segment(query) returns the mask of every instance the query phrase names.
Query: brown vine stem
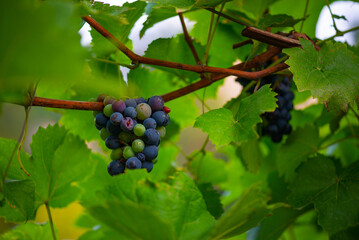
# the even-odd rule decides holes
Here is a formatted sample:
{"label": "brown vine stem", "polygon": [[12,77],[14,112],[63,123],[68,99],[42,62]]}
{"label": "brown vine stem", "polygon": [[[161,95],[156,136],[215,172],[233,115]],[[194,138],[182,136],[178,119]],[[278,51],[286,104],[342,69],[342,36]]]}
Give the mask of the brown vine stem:
{"label": "brown vine stem", "polygon": [[165,67],[178,69],[200,73],[220,73],[228,75],[232,75],[246,78],[251,79],[256,79],[260,75],[256,72],[248,72],[236,70],[229,68],[222,68],[206,66],[191,65],[173,62],[140,56],[136,54],[129,49],[122,43],[104,28],[92,18],[89,16],[84,16],[83,19],[92,27],[96,30],[102,35],[110,41],[120,50],[134,62],[144,63],[145,64],[161,66]]}
{"label": "brown vine stem", "polygon": [[241,42],[233,44],[233,48],[232,46],[233,49],[239,48],[248,44],[253,44],[253,40],[252,39],[249,39],[245,40]]}
{"label": "brown vine stem", "polygon": [[299,40],[290,38],[282,35],[273,33],[253,27],[247,27],[242,31],[242,35],[246,37],[254,39],[277,47],[284,48],[301,47]]}
{"label": "brown vine stem", "polygon": [[32,106],[38,106],[55,108],[70,109],[85,110],[102,111],[103,109],[103,102],[93,102],[77,101],[63,100],[51,99],[39,97],[34,97]]}
{"label": "brown vine stem", "polygon": [[181,12],[178,13],[180,20],[183,31],[185,39],[193,55],[195,60],[198,65],[202,65],[201,61],[195,48],[193,44],[192,38],[190,37],[184,20],[183,15]]}

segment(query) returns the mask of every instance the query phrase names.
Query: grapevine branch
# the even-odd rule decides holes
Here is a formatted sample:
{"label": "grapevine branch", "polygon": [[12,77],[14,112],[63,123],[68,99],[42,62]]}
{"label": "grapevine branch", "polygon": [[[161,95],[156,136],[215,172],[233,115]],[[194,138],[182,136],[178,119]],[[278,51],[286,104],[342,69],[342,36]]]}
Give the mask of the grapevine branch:
{"label": "grapevine branch", "polygon": [[[177,98],[208,86],[214,82],[224,78],[230,75],[234,75],[255,80],[281,70],[288,68],[288,65],[281,63],[275,66],[256,72],[246,72],[246,71],[263,63],[279,53],[280,53],[281,49],[276,47],[272,47],[267,51],[255,57],[250,61],[238,64],[226,69],[199,65],[196,66],[172,62],[144,57],[137,55],[129,49],[122,43],[93,19],[89,15],[82,18],[101,34],[110,41],[121,51],[132,60],[135,64],[142,63],[180,69],[201,73],[209,72],[213,74],[208,78],[204,78],[197,82],[189,85],[185,87],[163,95],[162,97],[166,102]],[[68,109],[86,110],[101,111],[103,108],[103,102],[95,102],[75,101],[51,99],[34,96],[32,105],[37,106],[57,108]],[[187,42],[189,43],[191,39],[187,35]]]}
{"label": "grapevine branch", "polygon": [[[160,66],[178,69],[200,73],[218,73],[237,76],[250,79],[257,79],[263,77],[266,72],[248,72],[237,70],[230,68],[222,68],[206,66],[191,65],[173,62],[157,59],[150,58],[137,55],[129,49],[115,37],[104,28],[97,22],[89,16],[84,16],[83,18],[87,23],[115,45],[115,46],[127,56],[134,62]],[[270,69],[267,75],[273,73]],[[285,68],[284,66],[281,70]]]}

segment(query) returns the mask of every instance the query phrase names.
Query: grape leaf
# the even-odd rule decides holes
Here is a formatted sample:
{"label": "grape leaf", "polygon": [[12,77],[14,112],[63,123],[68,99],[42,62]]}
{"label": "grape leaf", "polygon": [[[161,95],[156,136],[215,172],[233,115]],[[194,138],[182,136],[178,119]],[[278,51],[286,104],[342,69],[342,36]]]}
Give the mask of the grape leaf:
{"label": "grape leaf", "polygon": [[304,209],[298,210],[286,207],[282,207],[274,210],[272,215],[265,219],[263,221],[260,227],[259,231],[258,240],[274,240],[279,239],[279,238],[286,229],[288,227],[292,224],[294,223],[297,218],[298,217],[307,211],[307,209]]}
{"label": "grape leaf", "polygon": [[36,193],[42,202],[48,201],[51,207],[63,207],[76,200],[80,192],[78,187],[74,184],[84,179],[91,171],[93,164],[90,160],[90,152],[85,143],[75,136],[69,133],[65,128],[56,125],[45,128],[39,128],[33,139],[31,146],[32,155],[31,160],[23,163],[25,167],[31,175],[31,179],[35,182],[36,188]]}
{"label": "grape leaf", "polygon": [[[161,38],[154,41],[149,45],[146,51],[145,56],[146,57],[164,60],[174,62],[193,65],[197,65],[196,61],[195,61],[191,51],[186,42],[183,34],[180,34],[175,37],[168,39],[163,39]],[[177,76],[182,79],[184,78],[188,78],[192,80],[199,78],[199,74],[194,72],[186,71],[179,69],[169,68],[157,66],[153,66],[155,67],[171,73]],[[204,55],[205,47],[195,41],[193,41],[194,46],[199,56]]]}
{"label": "grape leaf", "polygon": [[4,186],[4,194],[6,198],[12,206],[17,208],[23,215],[26,221],[32,217],[34,213],[35,209],[35,186],[33,180],[6,180]]}
{"label": "grape leaf", "polygon": [[22,224],[15,227],[15,228],[8,232],[0,236],[0,240],[20,240],[24,239],[31,240],[46,240],[53,239],[49,223],[43,224],[29,223],[25,223],[27,224]]}
{"label": "grape leaf", "polygon": [[[5,183],[2,186],[2,193],[6,200],[5,204],[0,207],[0,216],[4,216],[6,221],[10,222],[22,222],[34,218],[35,208],[35,187],[33,181],[28,179],[24,172],[21,169],[16,158],[16,153],[9,168],[9,169]],[[0,138],[0,175],[2,179],[6,168],[13,150],[16,145],[16,141],[14,140]],[[29,161],[29,155],[22,150],[21,150],[20,154],[20,158],[24,163]]]}
{"label": "grape leaf", "polygon": [[249,172],[256,173],[257,173],[260,167],[260,163],[262,158],[262,154],[260,150],[259,141],[256,139],[251,139],[247,141],[243,141],[236,151],[237,155]]}
{"label": "grape leaf", "polygon": [[[125,174],[114,177],[110,184],[106,186],[106,190],[101,191],[97,194],[97,198],[111,202],[115,205],[95,206],[96,210],[92,211],[93,206],[91,202],[95,201],[96,205],[97,200],[95,199],[85,204],[95,218],[105,223],[112,228],[117,227],[119,232],[125,229],[132,229],[138,225],[132,222],[146,221],[146,229],[160,229],[146,236],[156,236],[166,229],[162,234],[169,239],[173,239],[172,235],[177,236],[185,235],[190,233],[185,231],[191,227],[189,225],[193,224],[202,229],[198,234],[203,234],[212,226],[207,223],[215,221],[207,211],[205,203],[200,192],[194,184],[193,180],[183,174],[176,174],[168,183],[162,182],[153,182],[148,174],[143,170],[137,170],[135,171],[129,171]],[[117,211],[115,206],[125,206],[130,210],[121,210]],[[137,234],[146,234],[147,230],[142,231],[137,231]],[[150,238],[143,235],[143,239],[158,239],[156,238]],[[116,215],[117,221],[109,220]],[[123,225],[122,229],[118,228],[119,224]],[[126,231],[127,237],[131,234]],[[115,210],[116,214],[112,215]],[[161,229],[158,225],[162,226]]]}
{"label": "grape leaf", "polygon": [[165,0],[150,0],[149,2],[158,4],[158,5],[166,7],[170,7],[168,6],[174,7],[182,11],[185,10],[189,9],[193,7],[203,7],[201,8],[210,7],[214,7],[224,1],[225,0],[169,0],[171,1]]}
{"label": "grape leaf", "polygon": [[359,207],[358,203],[359,197],[359,180],[358,176],[359,166],[359,161],[355,162],[343,170],[338,169],[331,158],[326,157],[322,155],[318,155],[317,157],[311,158],[303,165],[298,170],[298,175],[289,188],[293,191],[288,198],[294,207],[302,207],[313,202],[318,214],[318,222],[324,229],[331,234],[338,232],[347,228],[358,224]]}
{"label": "grape leaf", "polygon": [[257,0],[247,1],[235,0],[237,1],[230,2],[228,5],[229,8],[237,10],[239,9],[244,12],[257,21],[261,18],[266,9],[268,9],[269,6],[278,1],[279,0]]}
{"label": "grape leaf", "polygon": [[208,183],[202,183],[204,184],[199,184],[198,187],[202,194],[207,206],[207,210],[211,213],[211,215],[217,219],[222,215],[224,211],[223,208],[220,198],[221,195],[214,189],[212,184]]}
{"label": "grape leaf", "polygon": [[24,91],[30,84],[39,81],[38,93],[42,93],[42,88],[52,86],[51,91],[55,93],[63,91],[82,78],[84,70],[85,51],[80,44],[80,36],[78,32],[81,21],[80,17],[77,13],[75,5],[71,2],[65,1],[46,1],[36,4],[32,1],[7,1],[3,2],[0,10],[1,22],[8,22],[0,26],[0,31],[7,34],[0,39],[0,50],[1,54],[0,59],[0,101],[8,101],[21,100],[25,96]]}
{"label": "grape leaf", "polygon": [[259,115],[268,111],[274,111],[277,105],[276,104],[275,93],[270,90],[269,86],[264,86],[253,94],[241,100],[240,100],[238,109],[233,111],[236,112],[235,117],[230,110],[223,108],[210,111],[198,117],[193,127],[198,127],[203,131],[208,133],[211,141],[218,146],[227,144],[231,142],[236,142],[259,137],[254,128],[256,124],[262,121]]}
{"label": "grape leaf", "polygon": [[[101,205],[92,207],[88,209],[91,215],[114,230],[116,230],[121,237],[127,239],[161,239],[165,240],[170,239],[174,239],[173,229],[168,222],[163,221],[156,213],[153,209],[130,202],[124,202],[117,200],[103,202]],[[140,225],[142,230],[137,229]]]}
{"label": "grape leaf", "polygon": [[278,149],[276,158],[277,166],[278,170],[281,175],[284,175],[286,180],[292,179],[295,174],[295,169],[299,166],[301,162],[305,161],[309,155],[314,153],[319,149],[317,149],[319,142],[319,136],[318,129],[311,125],[307,125],[304,127],[298,127],[287,139],[285,143]]}
{"label": "grape leaf", "polygon": [[226,164],[223,160],[219,159],[216,159],[211,152],[206,152],[205,156],[202,154],[198,154],[191,162],[189,169],[193,175],[196,180],[199,184],[204,183],[218,184],[227,180]]}
{"label": "grape leaf", "polygon": [[270,15],[272,14],[266,14],[262,19],[261,17],[259,24],[262,28],[271,27],[291,27],[293,26],[304,19],[303,18],[299,19],[295,19],[291,16],[284,14]]}
{"label": "grape leaf", "polygon": [[[283,51],[291,57],[285,62],[289,65],[293,75],[293,79],[298,87],[298,91],[310,90],[314,98],[318,98],[320,102],[325,103],[328,109],[339,109],[346,110],[349,103],[357,102],[359,105],[359,77],[359,70],[356,66],[359,61],[359,57],[349,50],[347,48],[345,44],[328,42],[318,51],[315,50],[310,41],[306,40],[301,40],[302,48],[290,48]],[[333,64],[339,62],[342,64]]]}
{"label": "grape leaf", "polygon": [[267,207],[266,203],[268,199],[266,195],[261,192],[258,188],[252,188],[242,194],[241,198],[238,199],[236,203],[221,216],[213,227],[211,234],[211,239],[217,239],[228,238],[243,233],[259,224],[271,211]]}
{"label": "grape leaf", "polygon": [[[124,3],[121,7],[115,6],[110,6],[109,4],[105,4],[101,2],[95,2],[91,8],[93,9],[91,13],[92,17],[98,22],[107,30],[124,44],[129,40],[128,37],[136,21],[141,17],[145,7],[146,3],[139,1],[131,3]],[[98,56],[107,56],[116,50],[116,47],[109,41],[94,29],[91,29],[92,43],[93,47],[92,49],[96,54]]]}
{"label": "grape leaf", "polygon": [[169,18],[177,15],[176,9],[173,7],[157,7],[152,3],[148,3],[146,7],[146,13],[148,16],[146,20],[143,24],[143,28],[140,31],[140,37],[141,39],[144,35],[147,29],[151,28],[153,25],[159,22]]}

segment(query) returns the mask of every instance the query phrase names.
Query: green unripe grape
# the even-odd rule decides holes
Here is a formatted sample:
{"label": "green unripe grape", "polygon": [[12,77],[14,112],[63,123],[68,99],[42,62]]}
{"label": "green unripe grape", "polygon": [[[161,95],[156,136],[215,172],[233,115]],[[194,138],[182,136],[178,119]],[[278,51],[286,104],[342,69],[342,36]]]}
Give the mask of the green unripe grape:
{"label": "green unripe grape", "polygon": [[108,136],[112,135],[108,132],[107,127],[106,129],[105,127],[101,129],[100,132],[100,136],[102,140],[105,140]]}
{"label": "green unripe grape", "polygon": [[144,103],[141,103],[136,106],[137,118],[141,120],[144,120],[150,117],[152,113],[152,109],[151,108],[148,104]]}
{"label": "green unripe grape", "polygon": [[135,135],[141,137],[139,136],[143,136],[146,130],[145,126],[141,124],[136,124],[133,129],[133,131]]}
{"label": "green unripe grape", "polygon": [[157,157],[151,161],[153,162],[151,163],[156,164],[158,161],[158,157]]}
{"label": "green unripe grape", "polygon": [[104,105],[105,106],[109,104],[111,104],[115,101],[117,100],[113,97],[111,96],[106,96],[104,100],[103,99]]}
{"label": "green unripe grape", "polygon": [[110,155],[112,160],[117,160],[121,158],[123,154],[123,152],[121,148],[117,148],[117,149],[112,150],[111,155]]}
{"label": "green unripe grape", "polygon": [[126,146],[123,150],[123,157],[126,159],[128,159],[135,156],[135,154],[133,150],[130,146]]}
{"label": "green unripe grape", "polygon": [[145,144],[141,139],[137,139],[133,141],[132,144],[132,149],[136,152],[142,152],[144,150]]}
{"label": "green unripe grape", "polygon": [[91,98],[87,101],[92,102],[97,102],[97,98]]}
{"label": "green unripe grape", "polygon": [[108,117],[110,117],[114,112],[112,108],[112,104],[109,104],[105,106],[103,110],[104,115]]}
{"label": "green unripe grape", "polygon": [[101,111],[93,111],[93,115],[95,118],[97,114],[102,113]]}
{"label": "green unripe grape", "polygon": [[156,128],[156,129],[159,133],[160,134],[160,138],[161,138],[165,137],[166,133],[166,128],[163,126],[159,127]]}
{"label": "green unripe grape", "polygon": [[121,132],[118,136],[120,140],[121,140],[126,143],[132,142],[131,141],[132,139],[132,135],[130,133],[126,132]]}

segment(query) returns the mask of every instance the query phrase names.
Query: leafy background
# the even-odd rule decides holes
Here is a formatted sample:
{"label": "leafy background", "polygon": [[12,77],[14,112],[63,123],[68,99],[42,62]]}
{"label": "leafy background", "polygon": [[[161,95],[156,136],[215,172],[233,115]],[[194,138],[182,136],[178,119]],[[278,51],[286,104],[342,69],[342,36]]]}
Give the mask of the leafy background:
{"label": "leafy background", "polygon": [[[1,187],[1,239],[52,239],[46,208],[51,209],[55,227],[55,233],[59,238],[98,239],[315,239],[355,239],[359,231],[359,200],[358,95],[358,47],[330,40],[321,45],[322,49],[317,53],[308,40],[301,40],[302,48],[283,50],[290,57],[287,62],[293,75],[293,87],[296,108],[292,113],[293,132],[280,144],[273,144],[269,138],[260,136],[258,127],[262,121],[259,115],[276,107],[275,93],[268,87],[263,87],[252,95],[237,94],[227,104],[217,92],[223,91],[221,81],[199,91],[166,103],[171,109],[171,121],[166,138],[162,141],[158,163],[150,174],[140,170],[113,177],[108,176],[109,152],[100,141],[91,112],[32,108],[30,115],[30,130],[20,157],[31,177],[25,175],[15,158]],[[168,1],[154,0],[147,3],[142,0],[124,4],[120,7],[86,1],[16,1],[6,1],[0,9],[0,30],[7,35],[0,39],[0,101],[22,103],[30,82],[39,81],[37,96],[63,99],[86,100],[103,92],[116,97],[147,97],[164,94],[198,80],[198,76],[193,73],[159,67],[139,67],[124,77],[118,65],[101,62],[97,59],[130,64],[129,60],[94,30],[90,32],[93,40],[90,47],[81,47],[78,31],[84,23],[79,16],[88,13],[130,48],[133,44],[128,37],[135,23],[144,13],[149,14],[139,35],[144,37],[148,29],[163,20],[175,16],[177,11],[185,11],[184,16],[195,23],[190,33],[200,56],[205,52],[211,13],[201,8],[221,5],[223,1],[214,0],[208,1]],[[223,11],[260,28],[272,27],[272,31],[299,29],[306,1],[236,0],[226,3]],[[240,34],[244,27],[221,18],[209,52],[209,66],[225,67],[265,50],[264,46],[256,44],[233,50],[231,45],[244,39]],[[2,128],[0,142],[0,176],[2,177],[20,131],[24,117],[22,107],[3,103],[2,108]],[[195,64],[182,34],[153,41],[145,52],[145,56],[184,63]],[[303,32],[313,38],[319,13],[325,5],[325,1],[309,1]],[[318,98],[319,104],[304,105],[310,96]],[[17,128],[13,133],[7,129]],[[263,14],[268,8],[270,14]]]}

